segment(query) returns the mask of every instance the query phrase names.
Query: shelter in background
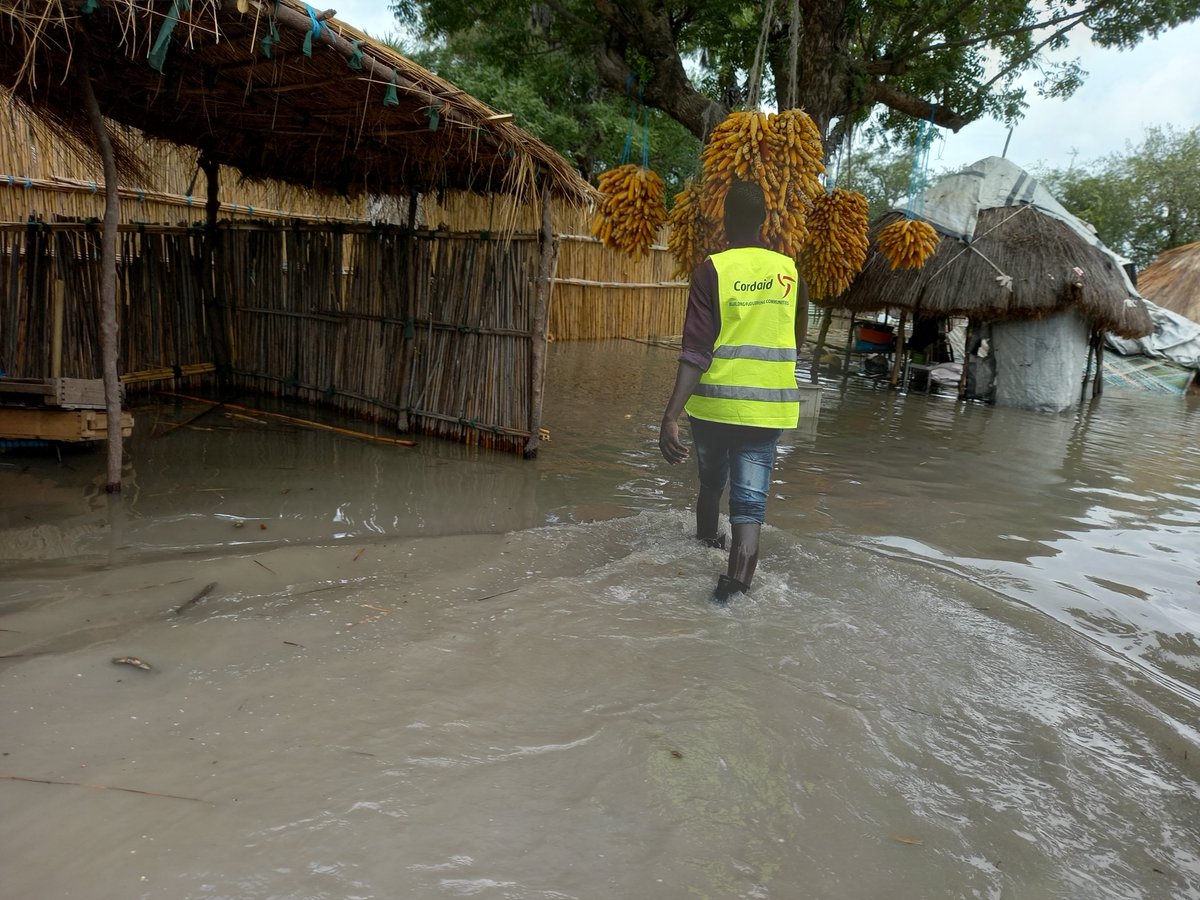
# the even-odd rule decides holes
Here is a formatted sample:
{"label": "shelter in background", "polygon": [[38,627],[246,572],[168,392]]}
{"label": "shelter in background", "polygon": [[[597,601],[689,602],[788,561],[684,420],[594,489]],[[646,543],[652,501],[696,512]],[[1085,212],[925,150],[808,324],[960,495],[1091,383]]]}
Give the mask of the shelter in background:
{"label": "shelter in background", "polygon": [[1197,390],[1200,383],[1200,242],[1164,251],[1139,277],[1139,288],[1147,299],[1146,304],[1154,326],[1151,334],[1135,341],[1109,336],[1109,344],[1132,360],[1127,380],[1175,393]]}
{"label": "shelter in background", "polygon": [[[595,193],[555,152],[482,103],[390,49],[295,0],[165,4],[143,0],[11,0],[0,9],[0,81],[54,135],[77,148],[92,143],[78,88],[87,77],[106,118],[154,139],[196,148],[205,180],[202,200],[188,189],[186,204],[204,207],[204,225],[123,225],[119,258],[120,363],[127,387],[163,380],[181,388],[217,370],[232,386],[320,403],[407,429],[534,453],[538,448],[549,297],[559,245],[552,237],[550,209],[587,207]],[[0,227],[0,370],[24,378],[97,377],[98,230],[93,222],[46,221]],[[252,180],[267,179],[295,186],[358,212],[367,198],[396,198],[408,217],[404,226],[356,223],[348,216],[262,221],[264,210],[246,210],[245,221],[222,221],[221,167]],[[414,199],[452,191],[506,197],[539,210],[538,231],[524,234],[502,221],[493,233],[418,230]],[[146,163],[116,130],[120,180],[136,185]],[[162,199],[133,196],[127,206]]]}
{"label": "shelter in background", "polygon": [[1138,274],[1138,289],[1145,297],[1160,307],[1180,315],[1194,322],[1200,322],[1200,242],[1195,242],[1161,252],[1150,266]]}
{"label": "shelter in background", "polygon": [[[1052,409],[1066,409],[1080,394],[1080,374],[1089,369],[1093,353],[1099,363],[1104,332],[1136,338],[1152,331],[1149,315],[1120,260],[1096,239],[1089,228],[1069,213],[1034,179],[1007,160],[991,156],[945,178],[911,201],[910,209],[943,235],[935,253],[922,268],[894,270],[884,253],[873,248],[859,277],[837,302],[856,313],[894,309],[913,317],[968,317],[973,324],[966,348],[979,349],[986,328],[987,354],[994,362],[995,402],[1002,405]],[[872,224],[872,237],[906,213],[891,212]]]}

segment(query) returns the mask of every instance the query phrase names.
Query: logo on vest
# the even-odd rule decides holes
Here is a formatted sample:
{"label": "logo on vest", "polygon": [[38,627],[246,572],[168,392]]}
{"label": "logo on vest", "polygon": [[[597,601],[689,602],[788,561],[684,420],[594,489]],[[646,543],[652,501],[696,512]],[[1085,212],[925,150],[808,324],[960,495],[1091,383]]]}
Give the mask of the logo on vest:
{"label": "logo on vest", "polygon": [[785,288],[783,295],[783,299],[789,296],[794,284],[795,279],[790,276],[779,272],[778,277]]}

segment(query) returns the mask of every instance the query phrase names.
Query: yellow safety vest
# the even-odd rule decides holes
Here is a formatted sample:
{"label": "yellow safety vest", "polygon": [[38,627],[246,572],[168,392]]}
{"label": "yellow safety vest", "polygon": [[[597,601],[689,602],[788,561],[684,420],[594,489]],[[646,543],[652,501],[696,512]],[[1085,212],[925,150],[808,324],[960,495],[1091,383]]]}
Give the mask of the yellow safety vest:
{"label": "yellow safety vest", "polygon": [[797,272],[794,260],[765,248],[745,247],[714,254],[711,258],[716,269],[721,326],[714,347],[712,363],[684,408],[691,416],[710,421],[770,428],[796,428],[799,415],[799,394],[795,374],[796,361],[795,326],[797,290]]}

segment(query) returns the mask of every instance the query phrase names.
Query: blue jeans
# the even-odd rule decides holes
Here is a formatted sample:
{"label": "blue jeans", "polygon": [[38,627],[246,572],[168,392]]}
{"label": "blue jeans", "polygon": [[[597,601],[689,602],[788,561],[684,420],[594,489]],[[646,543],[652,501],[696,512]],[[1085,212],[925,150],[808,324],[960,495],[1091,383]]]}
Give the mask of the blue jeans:
{"label": "blue jeans", "polygon": [[714,422],[690,417],[691,428],[699,469],[699,480],[704,487],[720,492],[730,484],[729,515],[731,524],[763,524],[776,445],[782,430]]}

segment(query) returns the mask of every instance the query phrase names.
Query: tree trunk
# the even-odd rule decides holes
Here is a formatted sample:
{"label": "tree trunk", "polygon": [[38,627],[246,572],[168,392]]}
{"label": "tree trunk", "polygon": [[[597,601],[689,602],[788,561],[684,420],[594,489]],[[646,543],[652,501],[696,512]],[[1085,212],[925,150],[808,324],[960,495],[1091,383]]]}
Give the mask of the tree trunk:
{"label": "tree trunk", "polygon": [[122,413],[118,367],[117,273],[116,268],[119,216],[119,184],[114,149],[91,83],[88,43],[85,35],[78,32],[74,56],[80,89],[95,136],[103,165],[105,192],[105,206],[101,245],[100,320],[102,367],[107,419],[107,462],[106,491],[117,494],[121,489],[123,443],[121,425]]}

